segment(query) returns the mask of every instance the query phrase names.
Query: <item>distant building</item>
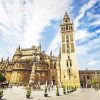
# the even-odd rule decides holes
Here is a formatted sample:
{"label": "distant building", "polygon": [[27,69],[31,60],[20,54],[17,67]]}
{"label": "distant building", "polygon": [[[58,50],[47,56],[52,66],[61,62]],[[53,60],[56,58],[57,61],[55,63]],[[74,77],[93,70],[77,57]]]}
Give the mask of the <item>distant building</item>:
{"label": "distant building", "polygon": [[51,51],[50,55],[45,54],[45,52],[41,50],[41,45],[37,47],[35,46],[33,46],[30,48],[23,49],[19,47],[17,48],[15,53],[11,61],[8,60],[10,59],[4,60],[2,59],[0,63],[0,70],[5,76],[8,82],[12,84],[44,84],[46,83],[60,85],[69,86],[80,87],[79,75],[77,63],[75,45],[74,40],[74,36],[73,31],[74,31],[73,27],[73,23],[70,19],[67,13],[65,13],[62,24],[60,25],[61,29],[61,50],[59,56],[60,57],[54,57]]}
{"label": "distant building", "polygon": [[91,82],[93,79],[98,81],[99,88],[100,86],[100,70],[81,70],[79,71],[80,83],[82,88],[91,88],[92,86],[92,82]]}

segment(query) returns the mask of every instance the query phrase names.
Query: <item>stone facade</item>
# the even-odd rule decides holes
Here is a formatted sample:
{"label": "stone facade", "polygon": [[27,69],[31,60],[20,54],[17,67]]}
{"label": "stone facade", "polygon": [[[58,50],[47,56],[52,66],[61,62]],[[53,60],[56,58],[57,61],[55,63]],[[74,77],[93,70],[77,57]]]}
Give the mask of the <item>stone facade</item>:
{"label": "stone facade", "polygon": [[12,59],[10,62],[9,59],[5,60],[4,62],[3,58],[0,63],[0,69],[2,73],[4,73],[5,76],[8,82],[12,84],[43,84],[48,83],[52,84],[52,83],[57,85],[72,86],[80,87],[79,76],[78,70],[77,67],[77,63],[75,47],[74,41],[73,26],[73,22],[72,22],[67,14],[66,12],[63,19],[63,23],[61,25],[61,48],[60,52],[59,57],[56,57],[52,56],[52,51],[49,56],[43,51],[41,49],[41,45],[37,47],[35,46],[33,46],[30,48],[23,49],[19,46],[16,50],[15,54],[14,54]]}
{"label": "stone facade", "polygon": [[100,86],[100,70],[81,70],[79,71],[80,83],[82,88],[91,88],[92,86],[92,82],[91,82],[93,79],[98,81],[99,88]]}
{"label": "stone facade", "polygon": [[31,48],[23,49],[20,48],[20,45],[16,50],[16,51],[12,59],[12,61],[9,61],[9,59],[5,60],[6,61],[1,60],[0,65],[0,69],[1,71],[5,76],[8,82],[12,84],[27,84],[32,81],[34,84],[38,84],[39,81],[41,85],[42,84],[45,84],[46,82],[51,84],[53,81],[53,84],[57,84],[57,73],[56,66],[57,68],[56,63],[58,58],[55,57],[51,55],[51,56],[46,55],[44,51],[41,50],[41,46],[35,47],[37,46],[32,46]]}
{"label": "stone facade", "polygon": [[61,66],[61,83],[66,86],[71,86],[69,85],[74,86],[80,87],[79,77],[78,68],[76,54],[75,44],[74,39],[74,35],[73,31],[74,31],[73,23],[70,19],[67,13],[65,13],[62,23],[60,26],[61,28],[61,62],[60,60]]}

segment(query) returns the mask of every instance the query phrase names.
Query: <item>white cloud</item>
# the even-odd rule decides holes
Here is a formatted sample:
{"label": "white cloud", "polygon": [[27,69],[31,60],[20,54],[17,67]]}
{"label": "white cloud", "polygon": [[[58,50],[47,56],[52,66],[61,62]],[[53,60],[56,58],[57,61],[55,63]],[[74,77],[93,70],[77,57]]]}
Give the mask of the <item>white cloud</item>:
{"label": "white cloud", "polygon": [[90,66],[96,65],[96,64],[100,62],[96,60],[91,60],[90,63],[89,61],[87,65]]}
{"label": "white cloud", "polygon": [[89,53],[87,53],[89,49],[88,46],[84,45],[80,45],[82,46],[77,46],[77,54],[80,55],[84,55],[84,56],[88,54]]}
{"label": "white cloud", "polygon": [[89,0],[88,2],[81,7],[79,14],[76,18],[75,20],[75,24],[74,22],[75,26],[74,29],[77,30],[79,26],[80,25],[79,20],[84,17],[85,12],[94,6],[94,4],[98,1],[96,0]]}
{"label": "white cloud", "polygon": [[54,55],[57,56],[58,56],[59,52],[59,50],[60,46],[59,46],[61,38],[60,40],[60,33],[59,30],[53,40],[49,46],[48,51],[47,49],[47,53],[50,54],[51,49],[52,50]]}
{"label": "white cloud", "polygon": [[[77,17],[74,24],[75,30],[75,34],[76,32],[75,36],[76,34],[75,39],[77,40],[81,39],[85,39],[85,38],[90,36],[90,32],[89,32],[86,30],[77,30],[80,23],[79,22],[80,19],[83,18],[86,11],[93,7],[97,0],[89,0],[91,1],[87,1],[89,2],[85,4],[81,7],[80,12],[80,13]],[[58,35],[56,35],[51,43],[49,47],[49,51],[48,49],[49,52],[51,48],[51,51],[53,47],[53,52],[57,47],[58,49],[58,47],[57,43],[58,45],[60,41],[61,40],[57,39]],[[87,51],[85,50],[84,50],[85,52]],[[59,32],[58,34],[60,35]],[[55,42],[56,42],[56,43],[55,44]]]}
{"label": "white cloud", "polygon": [[[45,37],[41,34],[45,27],[49,26],[51,21],[52,20],[56,20],[61,19],[65,10],[72,1],[66,0],[0,0],[0,35],[2,35],[2,38],[3,40],[0,39],[0,48],[4,47],[3,48],[3,51],[6,52],[9,50],[6,49],[10,49],[9,51],[13,51],[14,51],[16,47],[17,47],[20,43],[22,47],[30,47],[32,45],[38,45],[39,41]],[[1,56],[6,56],[6,54],[10,56],[11,55],[13,55],[9,52],[9,54],[5,53],[0,55]],[[11,43],[5,43],[5,41],[9,41]],[[1,52],[2,52],[1,48],[0,51]]]}
{"label": "white cloud", "polygon": [[81,29],[77,31],[76,30],[75,39],[76,40],[80,40],[81,38],[81,40],[86,38],[87,37],[91,35],[91,33],[86,30],[81,30]]}
{"label": "white cloud", "polygon": [[91,26],[96,26],[100,25],[100,17],[98,20],[92,23],[91,22]]}
{"label": "white cloud", "polygon": [[87,12],[87,17],[90,19],[95,19],[93,18],[99,19],[100,18],[100,14],[95,14],[95,15],[90,12]]}

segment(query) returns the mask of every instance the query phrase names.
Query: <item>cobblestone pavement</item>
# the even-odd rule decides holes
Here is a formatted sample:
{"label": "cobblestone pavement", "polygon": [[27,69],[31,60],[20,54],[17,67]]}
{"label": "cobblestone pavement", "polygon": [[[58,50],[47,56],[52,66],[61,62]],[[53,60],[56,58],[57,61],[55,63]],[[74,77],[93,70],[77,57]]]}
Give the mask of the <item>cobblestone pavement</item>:
{"label": "cobblestone pavement", "polygon": [[[61,87],[60,90],[60,96],[56,96],[56,90],[54,87],[54,89],[49,91],[48,94],[49,96],[48,97],[44,97],[44,90],[36,91],[32,91],[32,94],[30,99],[28,100],[100,100],[100,92],[98,91],[96,91],[92,89],[79,89],[76,91],[72,93],[65,95],[63,95]],[[26,97],[26,92],[24,88],[25,87],[13,87],[12,89],[8,88],[9,89],[4,90],[4,93],[3,100],[27,100]]]}

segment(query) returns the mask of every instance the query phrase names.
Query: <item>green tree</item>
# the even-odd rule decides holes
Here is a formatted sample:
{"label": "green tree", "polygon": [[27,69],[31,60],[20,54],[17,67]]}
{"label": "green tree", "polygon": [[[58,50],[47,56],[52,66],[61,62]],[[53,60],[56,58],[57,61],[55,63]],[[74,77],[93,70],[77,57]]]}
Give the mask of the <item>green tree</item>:
{"label": "green tree", "polygon": [[99,82],[95,79],[94,78],[91,82],[95,89],[98,88],[96,86],[98,83]]}
{"label": "green tree", "polygon": [[60,87],[56,86],[56,95],[59,96],[59,88]]}
{"label": "green tree", "polygon": [[0,73],[0,83],[4,82],[5,81],[6,81],[5,77],[1,74],[3,73]]}

